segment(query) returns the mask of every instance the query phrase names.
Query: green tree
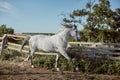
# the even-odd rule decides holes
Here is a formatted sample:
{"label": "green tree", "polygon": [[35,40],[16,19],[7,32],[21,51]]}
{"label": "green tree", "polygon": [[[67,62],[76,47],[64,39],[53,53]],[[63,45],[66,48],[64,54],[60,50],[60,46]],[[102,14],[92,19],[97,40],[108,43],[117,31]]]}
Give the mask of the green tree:
{"label": "green tree", "polygon": [[0,26],[0,36],[2,36],[4,34],[14,34],[14,29],[13,28],[9,28],[5,25],[7,24],[4,24]]}
{"label": "green tree", "polygon": [[[98,3],[94,2],[97,0],[89,0],[87,4],[86,2],[86,7],[87,8],[83,9],[78,10],[80,9],[75,10],[70,14],[70,18],[65,18],[62,20],[66,23],[78,22],[79,23],[83,25],[84,26],[84,30],[80,32],[84,32],[87,37],[86,36],[88,42],[89,41],[95,41],[110,42],[118,42],[120,41],[118,36],[112,36],[118,34],[119,36],[120,32],[120,8],[118,8],[114,11],[110,8],[110,4],[109,0],[98,0]],[[107,40],[108,35],[109,37]]]}

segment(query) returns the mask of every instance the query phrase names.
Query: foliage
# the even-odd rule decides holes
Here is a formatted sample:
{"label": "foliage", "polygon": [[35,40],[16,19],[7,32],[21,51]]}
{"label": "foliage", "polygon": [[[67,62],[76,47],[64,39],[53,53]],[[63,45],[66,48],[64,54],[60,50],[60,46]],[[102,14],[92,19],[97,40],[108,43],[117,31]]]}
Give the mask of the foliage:
{"label": "foliage", "polygon": [[[69,16],[69,18],[64,17],[63,22],[68,23],[78,23],[82,25],[83,27],[84,25],[84,29],[82,30],[81,31],[82,34],[81,35],[82,37],[81,38],[83,41],[87,39],[87,41],[93,41],[97,42],[101,41],[106,42],[120,42],[120,38],[119,40],[120,34],[119,36],[120,32],[120,8],[115,9],[114,11],[111,9],[109,0],[98,0],[98,3],[96,3],[96,0],[89,0],[88,4],[87,2],[86,4],[86,8],[84,9],[78,9],[73,11]],[[116,32],[118,36],[114,36],[112,35],[116,35]],[[109,39],[108,37],[109,35]]]}
{"label": "foliage", "polygon": [[[82,59],[76,60],[76,62],[80,70],[80,72],[94,73],[105,74],[116,74],[120,75],[120,66],[119,68],[120,64],[120,60],[107,60],[103,58],[99,59]],[[46,56],[42,56],[40,57],[36,56],[35,60],[34,58],[34,63],[38,66],[45,68],[50,69],[54,68],[55,58],[48,56],[50,57]],[[60,58],[59,62],[59,66],[61,70],[73,71],[73,67],[70,65],[70,61],[69,63],[65,58],[61,57],[63,58]]]}
{"label": "foliage", "polygon": [[12,28],[6,28],[8,27],[4,24],[0,26],[0,36],[2,36],[4,34],[14,34],[14,29]]}
{"label": "foliage", "polygon": [[[74,59],[72,59],[74,63],[78,66],[80,70],[78,71],[82,72],[91,73],[106,74],[113,74],[120,75],[120,60],[114,60],[102,58],[97,59],[85,58],[80,58],[79,55],[75,55],[78,53],[73,53],[76,51],[71,51],[69,55],[73,58]],[[35,55],[33,58],[34,65],[37,67],[38,67],[49,69],[53,69],[55,64],[55,56],[47,56],[39,55]],[[24,58],[21,58],[21,54],[19,52],[13,51],[11,53],[7,53],[7,50],[4,50],[3,54],[0,56],[0,60],[8,60],[16,62],[20,62],[24,61],[22,59]],[[67,60],[63,57],[61,57],[58,64],[58,68],[59,66],[61,70],[68,71],[73,71],[73,67],[68,60]],[[24,57],[26,56],[27,58],[27,55],[23,55]]]}
{"label": "foliage", "polygon": [[49,69],[53,68],[55,60],[55,57],[53,56],[46,56],[36,55],[35,54],[34,59],[33,61],[36,66],[38,66]]}
{"label": "foliage", "polygon": [[[0,26],[0,36],[3,36],[5,34],[14,34],[14,29],[12,28],[6,26],[8,25],[4,24]],[[20,42],[13,39],[8,37],[9,38],[7,38],[9,42],[14,42],[18,43]]]}
{"label": "foliage", "polygon": [[10,50],[8,52],[8,49],[4,49],[1,55],[0,56],[0,60],[6,60],[18,62],[22,61],[23,60],[19,60],[21,59],[17,57],[19,56],[20,58],[21,54],[19,52]]}

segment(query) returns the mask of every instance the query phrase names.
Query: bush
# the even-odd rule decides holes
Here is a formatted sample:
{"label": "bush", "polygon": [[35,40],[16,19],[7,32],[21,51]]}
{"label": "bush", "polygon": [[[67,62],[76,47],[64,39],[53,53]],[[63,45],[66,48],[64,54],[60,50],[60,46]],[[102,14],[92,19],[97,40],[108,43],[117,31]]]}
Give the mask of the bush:
{"label": "bush", "polygon": [[[113,60],[102,58],[97,59],[83,58],[78,58],[78,55],[76,59],[76,56],[72,55],[73,60],[74,64],[76,64],[79,68],[81,73],[82,72],[92,73],[107,74],[115,74],[120,75],[120,60]],[[55,64],[55,57],[57,56],[48,56],[38,55],[34,55],[33,60],[34,65],[38,67],[49,69],[53,69]],[[19,58],[21,57],[20,53],[16,52],[17,51],[12,51],[11,54],[7,54],[5,49],[3,53],[0,57],[0,60],[8,60],[18,62],[22,62],[23,60]],[[73,71],[73,67],[69,61],[63,57],[60,57],[58,64],[58,66],[61,70],[68,71]],[[27,55],[24,55],[25,59]]]}
{"label": "bush", "polygon": [[[80,70],[80,72],[94,73],[105,74],[120,74],[120,60],[108,60],[103,58],[99,59],[87,59],[89,58],[83,59],[84,58],[77,60],[78,59],[74,60],[74,62],[77,66],[78,64],[78,66]],[[54,68],[55,60],[55,56],[35,56],[34,59],[34,64],[37,66],[44,68],[50,69]],[[70,62],[63,57],[62,57],[59,59],[58,66],[60,69],[65,71],[65,70],[69,71],[73,71],[73,67]]]}
{"label": "bush", "polygon": [[20,58],[21,54],[19,52],[10,50],[9,53],[7,49],[4,49],[1,55],[0,56],[0,60],[6,60],[18,62],[22,61]]}
{"label": "bush", "polygon": [[43,56],[39,55],[35,55],[33,59],[33,63],[37,66],[44,68],[50,69],[54,68],[55,58],[54,56],[45,56],[41,55]]}

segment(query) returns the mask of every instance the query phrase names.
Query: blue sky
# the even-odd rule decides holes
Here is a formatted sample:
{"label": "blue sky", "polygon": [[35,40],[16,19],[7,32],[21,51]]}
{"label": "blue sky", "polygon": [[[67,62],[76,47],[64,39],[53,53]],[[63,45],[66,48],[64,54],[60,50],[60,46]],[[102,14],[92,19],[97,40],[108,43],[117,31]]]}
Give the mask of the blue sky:
{"label": "blue sky", "polygon": [[[89,0],[0,0],[0,25],[5,24],[9,27],[13,27],[11,28],[15,29],[15,33],[29,32],[42,33],[54,33],[58,31],[58,30],[61,26],[63,16],[60,14],[68,14],[72,12],[72,11],[76,9],[80,9],[84,8],[86,3]],[[111,4],[111,9],[120,8],[120,0],[110,0]],[[83,27],[79,25],[79,29],[82,29]]]}

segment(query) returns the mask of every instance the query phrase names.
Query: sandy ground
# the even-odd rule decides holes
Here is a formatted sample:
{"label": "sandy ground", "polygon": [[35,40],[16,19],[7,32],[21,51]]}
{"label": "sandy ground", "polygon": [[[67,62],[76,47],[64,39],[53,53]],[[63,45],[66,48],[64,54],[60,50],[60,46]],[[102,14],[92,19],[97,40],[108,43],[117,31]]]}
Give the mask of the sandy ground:
{"label": "sandy ground", "polygon": [[0,80],[120,80],[120,76],[111,75],[97,74],[90,74],[89,72],[89,74],[78,72],[62,71],[64,72],[56,72],[54,71],[41,68],[37,67],[39,68],[31,68],[29,62],[25,62],[24,65],[21,61],[21,63],[17,63],[9,61],[0,61]]}

